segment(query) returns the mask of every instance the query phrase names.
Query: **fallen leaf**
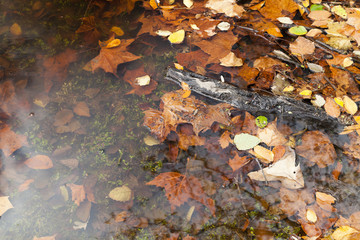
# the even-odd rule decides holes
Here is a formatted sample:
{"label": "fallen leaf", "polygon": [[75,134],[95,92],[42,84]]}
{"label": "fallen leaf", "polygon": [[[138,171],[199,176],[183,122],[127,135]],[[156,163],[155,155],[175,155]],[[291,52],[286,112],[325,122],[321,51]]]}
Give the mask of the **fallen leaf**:
{"label": "fallen leaf", "polygon": [[252,159],[247,156],[244,156],[240,157],[237,153],[234,157],[234,158],[229,159],[229,161],[228,163],[230,167],[231,167],[233,171],[235,171],[246,165],[246,164]]}
{"label": "fallen leaf", "polygon": [[279,145],[275,146],[272,150],[272,151],[274,154],[274,162],[276,162],[281,159],[284,155],[286,151],[286,148],[282,145]]}
{"label": "fallen leaf", "polygon": [[17,150],[23,146],[27,146],[28,145],[26,136],[16,134],[16,133],[11,130],[9,126],[5,125],[0,130],[0,148],[3,152],[6,157],[8,157]]}
{"label": "fallen leaf", "polygon": [[288,147],[283,157],[279,160],[270,166],[258,171],[251,172],[247,175],[253,180],[264,181],[281,181],[282,185],[287,188],[292,189],[298,189],[304,187],[304,179],[301,170],[300,165],[296,165],[295,157],[296,159],[295,151],[289,147]]}
{"label": "fallen leaf", "polygon": [[185,37],[185,31],[183,30],[179,30],[175,32],[169,35],[171,36],[168,37],[168,41],[169,40],[171,44],[180,44],[184,41]]}
{"label": "fallen leaf", "polygon": [[223,149],[229,146],[230,143],[233,144],[233,141],[230,136],[232,134],[228,131],[226,131],[220,136],[219,141],[220,145]]}
{"label": "fallen leaf", "polygon": [[22,183],[18,188],[18,191],[21,192],[22,192],[28,189],[30,184],[35,181],[33,180],[35,179],[28,179]]}
{"label": "fallen leaf", "polygon": [[354,115],[358,110],[357,104],[350,98],[348,96],[344,96],[343,99],[344,105],[344,109],[345,107],[346,112],[352,115]]}
{"label": "fallen leaf", "polygon": [[329,139],[326,135],[319,131],[307,131],[302,137],[302,143],[300,146],[296,146],[296,153],[312,162],[309,164],[314,166],[315,162],[320,168],[324,168],[329,165],[333,164],[337,156],[333,145]]}
{"label": "fallen leaf", "polygon": [[75,114],[79,115],[80,116],[90,117],[90,111],[88,106],[85,102],[81,101],[83,102],[78,102],[75,106],[73,110]]}
{"label": "fallen leaf", "polygon": [[354,240],[356,239],[351,236],[354,236],[359,233],[359,231],[351,227],[347,226],[342,226],[338,228],[331,234],[332,239],[337,240]]}
{"label": "fallen leaf", "polygon": [[14,23],[10,28],[9,30],[12,35],[16,36],[20,36],[22,34],[22,30],[19,24],[18,23]]}
{"label": "fallen leaf", "polygon": [[112,199],[116,201],[125,202],[131,200],[132,196],[132,191],[129,187],[125,186],[121,186],[123,187],[117,187],[111,190],[108,196]]}
{"label": "fallen leaf", "polygon": [[265,18],[269,18],[270,19],[275,20],[279,17],[283,17],[284,16],[283,12],[285,11],[289,13],[292,13],[298,10],[298,6],[294,1],[290,0],[266,0],[265,2],[265,6],[260,9],[259,11]]}
{"label": "fallen leaf", "polygon": [[307,34],[307,31],[305,27],[301,26],[293,26],[295,27],[291,27],[289,30],[289,33],[296,35],[303,35]]}
{"label": "fallen leaf", "polygon": [[337,105],[333,98],[327,97],[324,106],[324,110],[325,108],[326,113],[332,117],[339,117],[341,112],[340,113],[340,108],[338,104]]}
{"label": "fallen leaf", "polygon": [[54,126],[62,126],[70,122],[73,117],[74,116],[72,111],[68,109],[64,109],[56,113],[55,118]]}
{"label": "fallen leaf", "polygon": [[112,32],[113,32],[118,36],[123,36],[124,34],[124,32],[120,27],[114,26],[109,30]]}
{"label": "fallen leaf", "polygon": [[[123,80],[129,83],[133,88],[132,90],[125,94],[136,94],[140,96],[143,95],[147,95],[151,93],[155,88],[156,90],[157,82],[149,77],[145,72],[144,66],[143,65],[139,67],[139,68],[131,70],[127,70],[123,76]],[[146,83],[150,83],[148,84],[146,86]]]}
{"label": "fallen leaf", "polygon": [[240,150],[247,150],[252,148],[259,144],[262,141],[257,137],[246,133],[243,133],[235,135],[234,139],[234,143],[237,149]]}
{"label": "fallen leaf", "polygon": [[37,155],[33,157],[26,160],[24,163],[26,165],[30,168],[35,169],[48,169],[53,167],[53,165],[52,161],[48,156],[44,155]]}
{"label": "fallen leaf", "polygon": [[33,239],[34,240],[56,240],[56,235],[58,234],[53,234],[55,235],[49,236],[39,237],[39,238],[35,236]]}
{"label": "fallen leaf", "polygon": [[83,185],[78,185],[74,184],[70,183],[72,184],[67,184],[68,188],[69,186],[72,192],[72,201],[74,201],[76,205],[78,205],[79,206],[81,202],[83,202],[85,200],[86,194]]}
{"label": "fallen leaf", "polygon": [[127,47],[135,40],[132,39],[123,39],[120,45],[120,46],[113,48],[109,49],[103,48],[100,51],[99,55],[90,61],[91,66],[91,70],[94,72],[96,70],[100,68],[104,70],[106,72],[113,73],[116,77],[117,75],[117,67],[119,64],[129,62],[141,58],[140,56],[137,56],[127,51]]}
{"label": "fallen leaf", "polygon": [[243,65],[243,62],[241,58],[237,58],[235,54],[232,52],[229,53],[229,54],[224,57],[220,59],[220,65],[227,67],[239,67]]}
{"label": "fallen leaf", "polygon": [[311,209],[307,209],[306,214],[306,219],[312,223],[313,223],[317,222],[317,216],[315,212]]}
{"label": "fallen leaf", "polygon": [[267,145],[269,146],[273,146],[284,145],[287,141],[283,134],[277,129],[277,126],[276,121],[272,121],[272,122],[268,124],[265,128],[258,128],[257,131],[257,135],[259,139]]}
{"label": "fallen leaf", "polygon": [[315,43],[303,37],[298,37],[294,42],[290,44],[289,48],[292,54],[296,55],[300,55],[313,54],[315,50]]}
{"label": "fallen leaf", "polygon": [[151,80],[149,75],[143,75],[145,76],[138,77],[135,79],[136,83],[140,86],[146,86],[150,84],[150,80]]}
{"label": "fallen leaf", "polygon": [[180,206],[191,198],[199,202],[208,207],[212,214],[215,215],[215,204],[213,200],[205,195],[205,193],[200,182],[196,177],[192,176],[186,176],[176,172],[166,172],[160,174],[151,181],[145,184],[148,185],[154,185],[165,188],[165,193],[173,209],[176,207]]}
{"label": "fallen leaf", "polygon": [[270,163],[274,161],[274,153],[270,150],[258,145],[254,147],[254,152],[256,157],[258,157],[261,161],[266,163]]}
{"label": "fallen leaf", "polygon": [[124,221],[132,215],[127,211],[123,211],[121,212],[114,217],[115,222],[122,222]]}
{"label": "fallen leaf", "polygon": [[79,162],[78,160],[74,158],[69,158],[71,159],[63,159],[59,161],[62,164],[70,168],[70,169],[74,169],[78,167]]}
{"label": "fallen leaf", "polygon": [[0,216],[1,216],[8,210],[12,208],[13,208],[13,206],[9,200],[9,196],[4,196],[0,197]]}
{"label": "fallen leaf", "polygon": [[206,3],[205,7],[209,8],[215,12],[216,13],[223,13],[227,16],[229,17],[233,17],[238,16],[236,17],[241,17],[245,10],[243,7],[236,4],[236,0],[210,0]]}

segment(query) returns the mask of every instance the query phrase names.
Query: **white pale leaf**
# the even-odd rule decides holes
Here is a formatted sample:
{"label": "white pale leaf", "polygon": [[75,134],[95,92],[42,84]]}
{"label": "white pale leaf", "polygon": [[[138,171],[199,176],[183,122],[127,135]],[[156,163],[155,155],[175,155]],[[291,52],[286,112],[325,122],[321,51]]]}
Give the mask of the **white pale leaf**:
{"label": "white pale leaf", "polygon": [[217,29],[218,28],[222,31],[228,31],[230,27],[230,23],[226,22],[221,22],[217,25]]}
{"label": "white pale leaf", "polygon": [[311,63],[307,63],[308,66],[311,71],[317,73],[324,72],[324,71],[323,67],[317,64]]}
{"label": "white pale leaf", "polygon": [[146,86],[150,84],[150,76],[148,75],[144,75],[146,76],[137,77],[136,79],[136,83],[140,86]]}
{"label": "white pale leaf", "polygon": [[172,32],[165,30],[159,30],[155,32],[157,33],[156,34],[163,37],[167,37],[170,36],[170,35]]}
{"label": "white pale leaf", "polygon": [[250,149],[254,147],[260,143],[260,139],[257,137],[246,133],[243,133],[235,135],[234,139],[234,143],[236,146],[238,150],[246,150]]}
{"label": "white pale leaf", "polygon": [[304,179],[301,170],[300,165],[296,165],[296,158],[295,151],[289,147],[288,147],[283,157],[272,165],[259,171],[251,172],[247,175],[253,180],[264,181],[281,181],[282,185],[287,188],[292,189],[298,189],[304,187]]}
{"label": "white pale leaf", "polygon": [[193,0],[183,0],[183,4],[188,8],[191,8],[193,5]]}
{"label": "white pale leaf", "polygon": [[294,22],[288,17],[278,17],[277,19],[280,23],[287,24],[293,24]]}

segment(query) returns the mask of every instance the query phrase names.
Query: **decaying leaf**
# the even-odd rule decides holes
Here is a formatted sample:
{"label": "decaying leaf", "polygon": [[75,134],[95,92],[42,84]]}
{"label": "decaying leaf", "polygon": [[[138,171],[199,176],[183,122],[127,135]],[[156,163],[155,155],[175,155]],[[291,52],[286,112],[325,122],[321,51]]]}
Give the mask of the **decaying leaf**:
{"label": "decaying leaf", "polygon": [[317,220],[317,216],[314,210],[310,209],[307,209],[306,214],[306,219],[312,223],[315,223]]}
{"label": "decaying leaf", "polygon": [[183,42],[185,38],[185,31],[183,30],[178,30],[178,31],[171,33],[169,37],[168,36],[168,41],[169,39],[170,43],[175,44],[179,44]]}
{"label": "decaying leaf", "polygon": [[16,134],[16,133],[11,130],[9,126],[5,125],[0,130],[0,148],[3,152],[6,157],[10,156],[10,155],[23,146],[27,146],[28,145],[26,136]]}
{"label": "decaying leaf", "polygon": [[48,156],[44,155],[37,155],[33,157],[26,160],[24,163],[25,164],[30,168],[35,169],[48,169],[53,167],[53,165],[52,161]]}
{"label": "decaying leaf", "polygon": [[4,196],[0,197],[0,216],[1,216],[8,210],[12,208],[13,208],[13,206],[9,200],[9,196]]}
{"label": "decaying leaf", "polygon": [[74,113],[80,116],[90,117],[90,111],[88,106],[85,102],[81,101],[83,102],[78,102],[75,106],[73,110],[74,110]]}
{"label": "decaying leaf", "polygon": [[281,181],[282,185],[287,188],[292,189],[298,189],[304,187],[304,179],[301,170],[300,165],[296,165],[296,159],[295,151],[289,147],[288,147],[286,152],[283,157],[272,165],[259,171],[251,172],[247,175],[253,180],[264,181]]}
{"label": "decaying leaf", "polygon": [[121,186],[123,187],[117,187],[111,190],[109,194],[109,197],[114,200],[116,201],[125,202],[131,200],[132,196],[132,191],[129,187],[125,186]]}
{"label": "decaying leaf", "polygon": [[325,167],[334,163],[336,156],[337,156],[333,145],[327,136],[323,133],[319,131],[307,131],[302,137],[302,145],[296,147],[296,153],[312,162],[309,164],[314,166],[315,162],[320,168],[325,168]]}
{"label": "decaying leaf", "polygon": [[70,122],[74,115],[72,111],[68,109],[64,109],[56,113],[55,118],[54,126],[62,126]]}
{"label": "decaying leaf", "polygon": [[215,206],[214,202],[211,198],[207,197],[204,191],[200,182],[196,177],[192,176],[186,176],[176,172],[167,172],[160,174],[151,181],[145,184],[148,185],[154,185],[165,188],[166,195],[173,209],[178,206],[180,206],[191,198],[199,202],[208,207],[212,214],[215,215]]}
{"label": "decaying leaf", "polygon": [[259,158],[262,162],[269,163],[273,162],[274,160],[274,153],[270,150],[261,146],[258,145],[254,147],[254,152],[255,156]]}
{"label": "decaying leaf", "polygon": [[334,231],[332,235],[331,234],[332,239],[337,240],[352,240],[359,239],[356,237],[360,237],[359,232],[359,231],[351,227],[347,226],[341,226]]}
{"label": "decaying leaf", "polygon": [[86,194],[84,188],[84,186],[83,185],[71,184],[73,183],[66,185],[70,188],[72,192],[72,201],[73,201],[79,206],[81,202],[83,202],[85,200]]}

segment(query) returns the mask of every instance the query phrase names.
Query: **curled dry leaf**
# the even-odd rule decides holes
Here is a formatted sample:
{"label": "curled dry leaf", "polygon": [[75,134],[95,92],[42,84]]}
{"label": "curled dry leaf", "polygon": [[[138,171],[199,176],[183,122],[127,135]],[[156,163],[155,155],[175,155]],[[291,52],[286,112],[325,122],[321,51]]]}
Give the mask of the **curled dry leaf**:
{"label": "curled dry leaf", "polygon": [[317,164],[320,168],[324,168],[329,165],[333,164],[337,156],[333,145],[327,136],[323,133],[319,131],[307,131],[302,137],[302,145],[296,147],[296,152],[301,156],[311,161],[311,165]]}
{"label": "curled dry leaf", "polygon": [[304,179],[301,170],[300,165],[296,165],[296,158],[295,151],[289,147],[288,147],[286,152],[282,158],[278,161],[270,166],[258,171],[251,172],[247,175],[253,180],[264,181],[281,181],[282,185],[287,188],[292,189],[298,189],[304,187]]}
{"label": "curled dry leaf", "polygon": [[26,160],[24,163],[25,164],[30,168],[35,169],[48,169],[53,167],[53,165],[52,161],[48,156],[44,155],[37,155],[33,157]]}
{"label": "curled dry leaf", "polygon": [[90,111],[88,106],[85,102],[81,101],[83,102],[78,102],[74,108],[74,113],[80,116],[90,117]]}

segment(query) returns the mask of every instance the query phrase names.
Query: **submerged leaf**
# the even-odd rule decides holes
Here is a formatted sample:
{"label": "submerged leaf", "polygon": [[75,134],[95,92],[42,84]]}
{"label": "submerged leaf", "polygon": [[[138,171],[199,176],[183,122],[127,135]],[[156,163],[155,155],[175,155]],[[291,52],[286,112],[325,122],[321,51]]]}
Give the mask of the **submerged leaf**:
{"label": "submerged leaf", "polygon": [[125,202],[131,200],[132,195],[132,191],[129,187],[125,186],[121,186],[123,187],[117,187],[111,190],[109,194],[109,197],[114,200],[116,201]]}
{"label": "submerged leaf", "polygon": [[31,158],[30,158],[24,162],[29,168],[36,169],[48,169],[53,167],[53,165],[52,161],[48,156],[44,155],[37,155]]}

